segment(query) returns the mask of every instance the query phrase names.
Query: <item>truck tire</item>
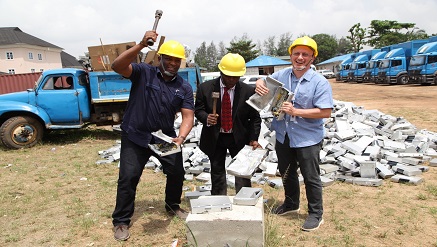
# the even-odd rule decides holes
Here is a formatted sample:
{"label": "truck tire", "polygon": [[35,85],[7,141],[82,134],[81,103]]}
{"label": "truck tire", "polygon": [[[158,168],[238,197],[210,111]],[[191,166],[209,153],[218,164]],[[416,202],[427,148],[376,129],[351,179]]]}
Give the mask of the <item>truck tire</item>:
{"label": "truck tire", "polygon": [[397,80],[397,84],[403,85],[407,84],[409,80],[408,79],[408,75],[402,75],[398,77]]}
{"label": "truck tire", "polygon": [[0,128],[0,135],[2,143],[8,148],[12,149],[29,148],[34,146],[42,139],[43,133],[43,127],[41,123],[37,120],[31,117],[25,116],[16,116],[18,117],[13,117],[5,121]]}

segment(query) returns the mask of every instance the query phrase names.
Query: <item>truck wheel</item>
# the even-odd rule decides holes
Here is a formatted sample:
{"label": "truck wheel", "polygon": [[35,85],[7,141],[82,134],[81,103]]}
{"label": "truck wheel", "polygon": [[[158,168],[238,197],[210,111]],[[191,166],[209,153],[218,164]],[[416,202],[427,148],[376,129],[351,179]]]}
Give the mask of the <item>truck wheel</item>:
{"label": "truck wheel", "polygon": [[8,148],[15,149],[25,148],[27,147],[29,148],[35,145],[42,139],[43,133],[43,127],[41,123],[37,120],[31,117],[25,116],[16,116],[18,117],[13,117],[4,122],[0,128],[0,135],[2,143]]}
{"label": "truck wheel", "polygon": [[397,84],[399,84],[403,85],[407,84],[409,80],[408,81],[408,76],[406,75],[402,75],[398,77],[397,80]]}

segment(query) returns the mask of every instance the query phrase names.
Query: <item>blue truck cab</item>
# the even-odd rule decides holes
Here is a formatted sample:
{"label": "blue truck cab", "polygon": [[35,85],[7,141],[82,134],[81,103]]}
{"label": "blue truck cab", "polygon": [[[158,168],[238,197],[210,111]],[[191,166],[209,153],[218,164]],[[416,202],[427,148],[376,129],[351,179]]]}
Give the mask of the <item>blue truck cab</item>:
{"label": "blue truck cab", "polygon": [[382,83],[393,84],[407,84],[409,80],[408,70],[410,59],[417,51],[422,45],[428,42],[427,40],[413,40],[391,46],[390,50],[383,59],[380,64],[378,75],[378,81]]}
{"label": "blue truck cab", "polygon": [[340,81],[344,81],[347,82],[348,78],[349,68],[350,70],[350,65],[355,57],[355,54],[351,54],[351,56],[346,58],[339,64],[338,73],[336,77],[336,80]]}
{"label": "blue truck cab", "polygon": [[[409,75],[410,83],[419,83],[424,85],[429,84],[433,84],[431,83],[437,84],[437,41],[436,41],[425,44],[419,48],[414,56],[410,58]],[[437,40],[437,36],[435,36],[430,38],[430,40]]]}
{"label": "blue truck cab", "polygon": [[[103,125],[116,125],[121,123],[128,99],[131,87],[131,81],[112,71],[98,72],[90,72],[80,69],[57,69],[44,71],[35,84],[34,88],[21,92],[0,95],[0,137],[2,144],[8,148],[16,149],[35,146],[42,138],[45,130],[78,129],[90,124]],[[191,84],[194,91],[201,82],[199,67],[180,69],[180,75]]]}
{"label": "blue truck cab", "polygon": [[348,81],[363,82],[363,78],[366,71],[367,62],[370,60],[373,55],[380,51],[379,49],[374,49],[372,50],[368,50],[357,53],[355,58],[351,64],[348,76]]}
{"label": "blue truck cab", "polygon": [[366,71],[363,76],[363,81],[366,82],[372,82],[377,83],[379,65],[381,61],[390,49],[389,45],[385,47],[381,48],[380,51],[373,55],[366,65]]}

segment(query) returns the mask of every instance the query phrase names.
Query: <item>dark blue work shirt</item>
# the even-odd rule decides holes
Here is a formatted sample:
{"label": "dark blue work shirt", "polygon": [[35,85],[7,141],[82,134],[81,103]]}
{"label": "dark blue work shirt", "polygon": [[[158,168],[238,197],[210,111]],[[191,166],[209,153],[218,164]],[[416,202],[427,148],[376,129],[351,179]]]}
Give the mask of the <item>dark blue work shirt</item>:
{"label": "dark blue work shirt", "polygon": [[127,132],[129,139],[138,145],[146,147],[150,143],[156,143],[163,142],[154,138],[150,133],[161,129],[163,133],[169,136],[175,137],[174,123],[176,114],[183,108],[194,110],[194,103],[193,90],[190,84],[178,75],[170,81],[165,81],[157,67],[143,63],[137,64],[132,62],[132,73],[129,79],[132,81],[132,85],[129,98],[121,127],[123,131]]}

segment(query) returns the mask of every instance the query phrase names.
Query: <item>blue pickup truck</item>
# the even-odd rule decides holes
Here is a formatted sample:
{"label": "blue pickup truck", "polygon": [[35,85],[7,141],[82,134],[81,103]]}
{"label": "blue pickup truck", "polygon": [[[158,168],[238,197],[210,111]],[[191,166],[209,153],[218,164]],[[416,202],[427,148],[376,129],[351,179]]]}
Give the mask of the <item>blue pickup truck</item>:
{"label": "blue pickup truck", "polygon": [[[104,72],[89,72],[79,69],[56,69],[43,72],[33,88],[25,91],[0,95],[0,138],[3,145],[8,148],[15,149],[34,146],[42,139],[44,132],[48,130],[79,129],[89,124],[104,125],[116,125],[121,123],[131,88],[131,81],[112,71]],[[179,69],[178,74],[190,83],[195,91],[198,84],[202,82],[199,67]]]}

